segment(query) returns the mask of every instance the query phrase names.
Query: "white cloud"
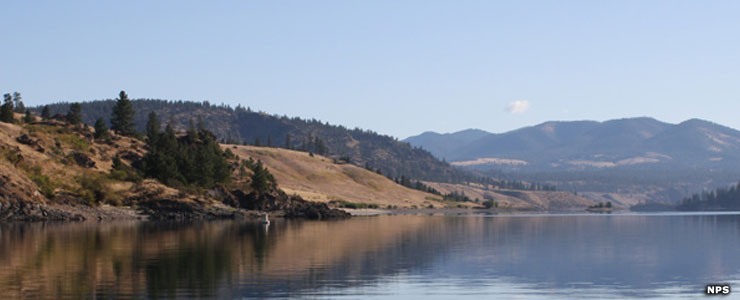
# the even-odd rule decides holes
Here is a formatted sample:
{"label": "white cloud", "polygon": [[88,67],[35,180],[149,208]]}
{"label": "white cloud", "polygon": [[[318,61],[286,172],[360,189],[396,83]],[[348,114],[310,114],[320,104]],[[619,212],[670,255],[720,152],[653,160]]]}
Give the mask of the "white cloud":
{"label": "white cloud", "polygon": [[506,111],[513,114],[521,114],[525,112],[529,109],[530,105],[528,101],[517,100],[508,104],[506,108]]}

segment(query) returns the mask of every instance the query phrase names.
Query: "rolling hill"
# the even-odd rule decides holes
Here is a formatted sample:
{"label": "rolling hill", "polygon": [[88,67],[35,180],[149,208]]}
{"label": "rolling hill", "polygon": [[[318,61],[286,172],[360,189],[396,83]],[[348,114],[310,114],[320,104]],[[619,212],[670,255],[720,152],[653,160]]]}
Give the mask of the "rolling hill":
{"label": "rolling hill", "polygon": [[430,205],[437,207],[444,207],[439,196],[404,187],[383,176],[351,164],[343,163],[336,163],[333,159],[318,155],[312,156],[305,152],[285,149],[237,145],[222,145],[225,149],[229,149],[235,154],[244,159],[252,158],[263,162],[268,169],[275,177],[280,188],[289,194],[296,194],[307,200],[319,202],[346,201],[356,203],[375,204],[384,209],[390,205],[400,207],[426,207]]}
{"label": "rolling hill", "polygon": [[[478,203],[445,201],[440,196],[404,187],[381,175],[350,164],[338,163],[332,159],[317,155],[311,156],[305,152],[276,148],[235,145],[222,145],[225,149],[229,149],[235,154],[245,159],[251,158],[262,161],[269,170],[276,178],[280,188],[290,194],[294,193],[307,200],[320,202],[341,201],[370,204],[376,204],[383,209],[391,205],[399,207],[432,207],[480,206],[480,202],[489,199],[496,201],[500,208],[535,210],[579,210],[595,203],[566,191],[531,191],[515,190],[486,187],[482,185],[432,182],[423,182],[444,194],[455,192],[465,194],[471,199],[479,199]],[[614,202],[620,206],[626,206],[619,202]]]}
{"label": "rolling hill", "polygon": [[[346,157],[353,164],[379,170],[388,177],[399,177],[404,176],[422,180],[450,182],[458,182],[475,179],[481,176],[456,168],[438,159],[427,151],[413,146],[389,136],[358,128],[352,129],[315,120],[307,120],[263,113],[239,106],[233,108],[222,105],[212,105],[207,102],[172,101],[145,99],[140,99],[131,101],[136,113],[134,117],[139,131],[143,131],[149,112],[156,112],[164,124],[171,123],[176,130],[185,130],[192,124],[202,123],[208,130],[213,132],[221,139],[229,143],[271,145],[286,148],[308,151],[334,158]],[[82,119],[84,123],[92,125],[99,117],[109,122],[115,99],[82,102]],[[66,114],[69,109],[69,103],[49,104],[51,114]],[[34,108],[36,112],[40,109]]]}
{"label": "rolling hill", "polygon": [[[137,167],[148,162],[147,157],[158,150],[145,141],[112,133],[107,136],[96,136],[92,127],[71,124],[62,119],[38,119],[22,122],[17,114],[15,124],[0,122],[0,183],[4,188],[0,190],[0,220],[65,220],[134,218],[180,219],[255,217],[253,212],[243,211],[256,209],[289,213],[319,211],[326,218],[331,211],[324,203],[331,202],[332,206],[341,206],[343,202],[374,204],[381,208],[395,207],[402,208],[483,206],[479,203],[444,200],[442,196],[408,188],[375,172],[332,158],[308,152],[277,148],[227,144],[219,145],[224,151],[221,155],[228,165],[229,179],[210,186],[183,185],[183,180],[167,187]],[[532,195],[553,195],[546,200],[555,204],[558,192],[508,191],[486,186],[497,201],[511,208],[528,209],[554,209],[560,206],[531,202]],[[187,150],[213,138],[205,130],[192,136],[182,133],[176,141]],[[263,191],[253,184],[260,166],[264,165],[277,180],[277,184],[267,185]],[[471,188],[460,184],[434,183],[443,191],[464,191]],[[582,202],[571,202],[575,208],[583,207]],[[249,157],[262,163],[249,162]]]}

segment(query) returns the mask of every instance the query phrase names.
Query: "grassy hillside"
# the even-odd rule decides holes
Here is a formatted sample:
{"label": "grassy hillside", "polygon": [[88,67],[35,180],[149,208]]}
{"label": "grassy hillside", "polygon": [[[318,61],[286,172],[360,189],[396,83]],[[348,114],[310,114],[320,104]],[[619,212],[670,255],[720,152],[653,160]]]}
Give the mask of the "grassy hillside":
{"label": "grassy hillside", "polygon": [[[257,170],[246,167],[248,162],[239,160],[215,147],[228,163],[228,179],[209,187],[196,185],[166,186],[156,180],[145,178],[146,174],[135,166],[145,160],[149,146],[139,140],[114,134],[96,139],[92,127],[81,125],[72,125],[62,120],[48,119],[21,123],[19,114],[14,124],[0,122],[0,194],[0,220],[69,220],[130,218],[181,219],[195,219],[256,217],[256,214],[245,210],[281,211],[287,216],[314,218],[328,218],[345,215],[344,212],[329,209],[326,205],[309,203],[298,197],[288,196],[273,185],[259,191],[251,185]],[[195,138],[194,143],[180,146],[198,149],[195,145],[202,144],[206,140]],[[114,166],[114,157],[120,157],[120,165]],[[183,135],[181,140],[190,140],[191,136]]]}
{"label": "grassy hillside", "polygon": [[547,210],[579,210],[595,204],[594,202],[585,198],[569,192],[559,191],[533,191],[501,189],[487,189],[482,186],[473,184],[472,185],[429,182],[424,183],[434,188],[444,194],[455,192],[464,194],[471,199],[481,202],[488,200],[492,200],[497,203],[497,207],[501,208],[522,209]]}
{"label": "grassy hillside", "polygon": [[[143,142],[130,138],[117,136],[115,142],[107,143],[95,143],[92,137],[94,132],[88,127],[78,127],[53,120],[20,125],[16,124],[0,123],[0,150],[4,159],[0,163],[4,172],[13,173],[12,179],[17,187],[31,188],[36,190],[29,199],[44,203],[55,197],[63,197],[63,194],[75,194],[80,201],[91,202],[119,203],[121,198],[118,192],[131,186],[131,182],[114,182],[107,179],[106,175],[111,168],[112,157],[118,154],[124,159],[124,163],[131,164],[129,158],[141,157],[145,150]],[[96,189],[108,191],[103,194],[95,194]],[[22,200],[26,197],[19,196],[9,200]]]}
{"label": "grassy hillside", "polygon": [[[253,144],[257,142],[263,145],[271,144],[278,147],[310,151],[334,158],[347,157],[353,164],[381,170],[382,174],[392,177],[407,176],[415,179],[448,182],[459,182],[478,178],[470,172],[460,170],[436,158],[425,150],[410,145],[390,136],[379,134],[369,130],[351,129],[315,120],[307,120],[256,112],[244,107],[219,106],[196,102],[140,99],[132,101],[136,114],[134,118],[139,130],[143,132],[148,113],[154,110],[159,116],[163,123],[170,123],[178,130],[186,130],[191,123],[197,123],[200,118],[205,127],[216,134],[219,138],[241,144]],[[87,124],[93,124],[99,117],[109,122],[114,100],[82,102],[82,120]],[[69,102],[49,105],[52,114],[66,114],[69,108]]]}
{"label": "grassy hillside", "polygon": [[[146,213],[149,217],[164,218],[187,218],[234,217],[234,211],[240,209],[271,211],[275,210],[288,211],[321,218],[332,212],[324,203],[339,207],[355,204],[371,205],[381,208],[396,207],[403,208],[479,206],[489,193],[503,207],[518,209],[556,209],[586,205],[579,198],[566,197],[569,193],[540,191],[534,192],[494,189],[487,191],[480,185],[460,185],[430,182],[428,183],[442,193],[437,195],[405,187],[376,172],[331,157],[300,151],[270,147],[221,144],[223,152],[216,148],[226,160],[230,171],[229,180],[206,186],[190,185],[185,182],[168,182],[166,186],[156,180],[143,178],[151,175],[143,170],[160,166],[156,164],[147,165],[147,158],[162,154],[141,140],[112,134],[104,138],[96,138],[92,128],[84,125],[72,125],[61,119],[41,120],[37,118],[33,122],[0,123],[0,182],[5,188],[0,193],[0,220],[17,220],[20,214],[26,219],[78,219],[101,218],[101,210],[114,210],[102,218],[115,218],[115,214]],[[170,134],[184,150],[206,143],[205,137],[212,141],[210,134]],[[265,191],[259,190],[252,184],[257,176],[254,165],[264,165],[278,182]],[[479,198],[479,202],[456,202],[440,195],[463,189],[470,198]],[[123,166],[113,167],[114,157],[120,157]],[[86,216],[80,211],[93,211]],[[164,141],[164,135],[154,140]]]}
{"label": "grassy hillside", "polygon": [[392,205],[400,207],[427,207],[431,205],[435,207],[455,207],[459,205],[471,207],[481,207],[480,202],[491,199],[498,203],[500,208],[545,210],[556,210],[579,209],[594,205],[592,201],[569,192],[555,191],[529,191],[502,189],[485,189],[482,185],[470,184],[472,185],[431,182],[423,182],[444,194],[455,192],[463,192],[472,200],[478,199],[480,203],[445,201],[440,196],[404,187],[378,174],[350,164],[336,163],[333,159],[317,155],[312,156],[304,152],[275,148],[234,145],[221,145],[244,159],[250,158],[262,160],[273,175],[277,178],[279,187],[289,193],[295,193],[310,201],[328,202],[341,200],[360,203],[376,204],[383,208]]}
{"label": "grassy hillside", "polygon": [[375,204],[382,208],[386,208],[390,205],[401,207],[427,207],[431,205],[435,207],[444,207],[439,196],[404,187],[383,176],[351,164],[343,163],[339,164],[330,158],[318,155],[311,156],[305,152],[275,148],[235,145],[221,145],[244,159],[252,158],[256,160],[261,160],[277,180],[279,187],[289,194],[295,193],[307,200],[320,202],[341,201],[370,204]]}

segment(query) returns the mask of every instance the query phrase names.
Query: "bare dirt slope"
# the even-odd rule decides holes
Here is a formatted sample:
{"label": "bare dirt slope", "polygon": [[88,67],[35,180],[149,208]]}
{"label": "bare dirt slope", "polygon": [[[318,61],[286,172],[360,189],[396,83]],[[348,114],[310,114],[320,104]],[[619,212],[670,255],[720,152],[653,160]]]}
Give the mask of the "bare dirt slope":
{"label": "bare dirt slope", "polygon": [[383,208],[393,205],[400,207],[427,207],[431,204],[435,207],[445,207],[434,199],[441,200],[439,196],[404,187],[383,176],[351,164],[336,164],[332,159],[318,155],[310,156],[309,153],[284,149],[275,148],[233,145],[222,145],[244,159],[252,158],[263,162],[272,174],[276,177],[279,187],[289,194],[295,193],[307,200],[319,202],[328,202],[334,200],[341,200],[360,203],[377,204]]}

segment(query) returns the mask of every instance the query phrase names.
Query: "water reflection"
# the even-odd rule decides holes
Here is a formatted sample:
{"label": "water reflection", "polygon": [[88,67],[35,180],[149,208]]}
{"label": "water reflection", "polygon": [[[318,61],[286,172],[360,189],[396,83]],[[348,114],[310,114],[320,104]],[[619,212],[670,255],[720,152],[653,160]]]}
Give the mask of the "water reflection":
{"label": "water reflection", "polygon": [[377,298],[450,296],[475,298],[492,294],[546,298],[565,298],[609,295],[619,297],[699,296],[704,284],[711,282],[736,282],[740,273],[740,215],[625,216],[605,216],[448,217],[440,216],[381,216],[330,222],[273,221],[270,226],[232,222],[215,222],[188,224],[148,223],[0,224],[0,299],[168,299],[301,297],[324,298],[364,295]]}

